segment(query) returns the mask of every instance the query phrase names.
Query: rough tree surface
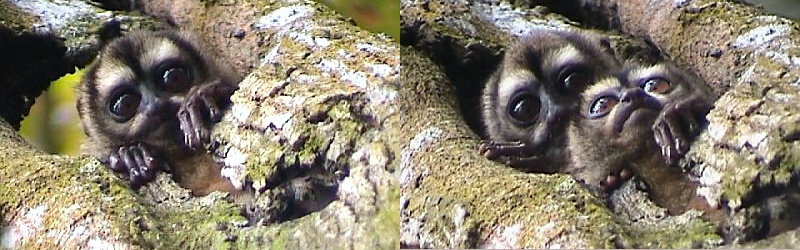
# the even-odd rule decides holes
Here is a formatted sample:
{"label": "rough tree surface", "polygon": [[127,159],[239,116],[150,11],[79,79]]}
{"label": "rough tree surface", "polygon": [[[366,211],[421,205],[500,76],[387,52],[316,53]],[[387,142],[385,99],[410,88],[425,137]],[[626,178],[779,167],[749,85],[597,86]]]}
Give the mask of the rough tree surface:
{"label": "rough tree surface", "polygon": [[[438,248],[461,247],[527,248],[637,247],[648,248],[709,247],[750,242],[790,230],[786,233],[739,247],[796,246],[799,232],[795,230],[798,182],[796,175],[800,161],[800,73],[799,26],[793,21],[766,14],[754,7],[729,1],[534,1],[403,1],[401,5],[402,92],[404,116],[401,161],[401,245]],[[718,224],[707,222],[694,212],[667,217],[663,210],[646,201],[642,193],[627,185],[622,188],[618,203],[609,209],[566,175],[525,174],[485,159],[476,152],[481,130],[477,120],[477,100],[482,84],[497,64],[503,48],[513,39],[536,26],[575,30],[580,24],[607,31],[619,56],[638,57],[636,50],[646,55],[659,54],[701,75],[720,96],[709,116],[710,124],[681,165],[703,185],[699,192],[710,203],[726,208],[725,220]],[[540,2],[551,7],[534,6]],[[774,221],[790,222],[782,226]]]}
{"label": "rough tree surface", "polygon": [[[143,1],[135,3],[147,13],[194,32],[211,44],[224,62],[228,62],[245,78],[232,98],[233,107],[213,130],[217,159],[226,165],[223,171],[236,185],[250,186],[258,192],[252,201],[230,203],[221,192],[198,198],[179,187],[165,174],[159,174],[155,182],[137,191],[131,190],[93,158],[48,155],[34,149],[15,132],[19,116],[28,112],[25,104],[17,100],[15,106],[3,105],[0,124],[0,210],[3,217],[2,243],[4,247],[35,248],[148,248],[171,249],[246,248],[308,249],[325,248],[396,248],[399,243],[399,189],[394,172],[399,161],[399,136],[400,110],[396,100],[399,75],[399,46],[384,36],[364,31],[322,5],[308,1],[208,1]],[[0,52],[3,57],[13,48],[22,56],[34,57],[37,50],[55,50],[52,72],[41,73],[42,66],[31,65],[16,71],[0,64],[1,96],[13,96],[20,100],[31,99],[48,86],[50,80],[89,63],[99,48],[95,33],[107,18],[117,17],[123,30],[157,26],[158,21],[139,17],[135,12],[108,11],[83,1],[13,0],[0,2]],[[310,178],[323,183],[303,191],[294,190],[292,184]],[[46,40],[55,42],[22,46],[14,39]],[[124,1],[106,1],[106,7],[125,9]],[[47,75],[35,81],[21,78],[30,74]]]}

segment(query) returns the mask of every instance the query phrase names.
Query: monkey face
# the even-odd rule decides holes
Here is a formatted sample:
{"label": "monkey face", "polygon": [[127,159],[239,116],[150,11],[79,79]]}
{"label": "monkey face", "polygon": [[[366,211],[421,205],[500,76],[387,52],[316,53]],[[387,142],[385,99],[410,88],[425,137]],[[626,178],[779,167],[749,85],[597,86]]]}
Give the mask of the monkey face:
{"label": "monkey face", "polygon": [[81,85],[83,92],[78,105],[85,106],[89,111],[82,115],[82,120],[95,126],[87,126],[95,130],[85,132],[107,135],[123,141],[144,140],[151,139],[155,142],[163,141],[166,135],[172,133],[179,134],[176,115],[177,109],[191,87],[206,82],[209,67],[203,61],[195,46],[175,33],[157,32],[146,36],[135,33],[118,39],[109,44],[101,53],[94,64],[88,69]]}
{"label": "monkey face", "polygon": [[569,131],[569,149],[572,161],[566,170],[577,180],[605,191],[615,188],[625,178],[623,173],[628,169],[641,177],[651,189],[651,197],[658,204],[669,209],[670,213],[682,213],[694,194],[694,187],[679,168],[667,167],[673,164],[688,151],[689,143],[700,131],[714,98],[713,94],[701,80],[668,64],[659,64],[646,67],[626,67],[617,76],[603,79],[583,92],[579,113]]}
{"label": "monkey face", "polygon": [[[591,129],[595,131],[584,131],[585,135],[590,137],[594,134],[614,142],[621,147],[629,146],[636,142],[654,140],[653,129],[657,120],[666,115],[665,107],[672,106],[682,100],[686,99],[693,100],[692,96],[696,96],[695,80],[673,67],[665,64],[659,64],[649,67],[628,68],[624,70],[616,77],[604,79],[588,89],[582,96],[582,102],[579,121],[584,130]],[[690,114],[679,121],[670,121],[678,127],[671,130],[692,130],[683,126],[692,123],[696,123],[698,119],[692,110],[684,110]],[[688,131],[681,131],[681,134],[688,134]],[[649,144],[640,146],[652,147]],[[701,115],[705,115],[706,109]]]}
{"label": "monkey face", "polygon": [[[606,76],[617,70],[618,65],[607,43],[598,37],[594,37],[584,33],[549,30],[536,30],[507,51],[502,64],[489,81],[483,92],[483,118],[489,138],[493,144],[486,147],[485,155],[490,158],[498,156],[521,156],[525,157],[548,154],[546,148],[558,148],[563,143],[564,132],[571,114],[576,112],[580,93],[595,80]],[[508,147],[500,144],[506,142],[520,144],[510,151]]]}

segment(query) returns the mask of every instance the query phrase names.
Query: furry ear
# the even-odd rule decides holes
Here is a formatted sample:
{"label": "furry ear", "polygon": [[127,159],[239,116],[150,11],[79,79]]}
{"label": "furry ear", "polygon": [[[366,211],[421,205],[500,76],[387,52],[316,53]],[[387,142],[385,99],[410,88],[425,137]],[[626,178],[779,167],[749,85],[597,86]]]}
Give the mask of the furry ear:
{"label": "furry ear", "polygon": [[106,44],[117,38],[122,36],[122,32],[121,25],[120,21],[117,19],[112,17],[107,20],[100,26],[96,32],[98,36],[100,43],[100,48],[104,48]]}

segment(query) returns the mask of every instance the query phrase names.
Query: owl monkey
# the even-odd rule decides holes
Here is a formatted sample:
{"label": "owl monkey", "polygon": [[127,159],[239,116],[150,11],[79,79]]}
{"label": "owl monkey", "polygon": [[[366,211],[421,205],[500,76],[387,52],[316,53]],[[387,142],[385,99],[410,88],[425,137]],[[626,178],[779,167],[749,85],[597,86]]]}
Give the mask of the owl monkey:
{"label": "owl monkey", "polygon": [[483,90],[481,100],[482,118],[488,139],[481,144],[479,152],[490,159],[502,160],[516,168],[528,172],[553,173],[561,171],[567,161],[566,142],[566,129],[569,123],[570,115],[576,112],[580,93],[588,86],[597,80],[605,77],[618,70],[620,66],[614,55],[607,38],[585,31],[569,31],[549,29],[534,29],[507,50],[501,63],[495,72],[488,80]]}
{"label": "owl monkey", "polygon": [[582,93],[580,111],[568,131],[568,149],[571,155],[572,162],[566,171],[589,186],[607,190],[618,184],[622,178],[610,178],[624,169],[630,169],[648,185],[651,199],[658,205],[666,208],[670,214],[680,214],[697,202],[695,198],[696,186],[680,168],[671,166],[688,151],[691,142],[702,130],[706,124],[705,115],[711,110],[715,97],[710,88],[699,78],[666,63],[649,66],[627,66],[614,77],[605,78]]}
{"label": "owl monkey", "polygon": [[220,175],[221,166],[213,160],[206,147],[210,146],[210,126],[221,119],[223,112],[230,104],[230,97],[237,88],[238,79],[232,72],[215,62],[193,36],[183,31],[164,30],[160,31],[133,31],[108,43],[99,53],[96,59],[85,71],[77,90],[77,105],[86,138],[82,146],[83,152],[97,158],[114,172],[126,179],[131,187],[136,188],[154,179],[158,170],[170,171],[178,184],[200,197],[216,190],[232,192],[237,191],[228,180]]}

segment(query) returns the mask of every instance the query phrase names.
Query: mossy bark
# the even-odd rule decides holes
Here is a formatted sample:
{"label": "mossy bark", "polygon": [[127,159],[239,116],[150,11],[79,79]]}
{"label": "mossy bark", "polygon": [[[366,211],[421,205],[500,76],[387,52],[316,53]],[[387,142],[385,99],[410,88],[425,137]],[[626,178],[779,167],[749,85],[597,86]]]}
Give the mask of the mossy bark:
{"label": "mossy bark", "polygon": [[[790,201],[781,205],[791,207],[797,188],[796,168],[800,165],[798,135],[798,77],[797,24],[789,20],[764,14],[751,6],[725,1],[621,1],[449,1],[401,1],[401,42],[405,47],[402,55],[405,109],[401,186],[401,244],[424,247],[510,247],[523,248],[564,247],[710,247],[728,243],[761,239],[777,232],[763,227],[782,212],[790,218],[797,216],[775,205],[775,197]],[[477,118],[478,97],[483,82],[496,65],[503,47],[535,26],[577,29],[579,24],[590,25],[609,33],[619,56],[647,62],[652,55],[667,57],[702,76],[721,97],[708,117],[710,124],[707,130],[693,145],[682,165],[703,184],[703,197],[729,210],[722,223],[712,224],[695,215],[665,216],[634,192],[621,194],[632,208],[613,208],[628,214],[641,214],[641,218],[652,218],[657,223],[631,222],[624,216],[615,216],[566,175],[523,174],[484,159],[477,152],[478,139],[482,129]],[[555,13],[537,3],[547,3]],[[769,244],[775,237],[757,244]]]}
{"label": "mossy bark", "polygon": [[[141,1],[144,11],[199,35],[219,53],[219,58],[245,77],[232,99],[232,108],[213,129],[217,160],[225,164],[223,174],[244,187],[250,186],[257,191],[253,202],[229,202],[224,193],[214,193],[205,197],[194,197],[174,183],[168,174],[159,174],[156,180],[137,191],[131,190],[97,161],[89,158],[48,155],[34,149],[6,123],[0,123],[0,173],[4,180],[0,188],[4,228],[3,235],[7,247],[48,248],[65,246],[69,248],[102,247],[178,249],[213,248],[292,248],[396,248],[399,244],[399,189],[394,175],[399,157],[399,135],[400,111],[396,100],[399,74],[398,45],[385,36],[364,31],[324,6],[310,1],[242,1],[232,4],[222,1]],[[297,179],[312,176],[336,188],[330,193],[307,192],[291,201],[282,200],[286,193],[297,194],[283,189]],[[90,15],[99,26],[111,13],[77,0],[62,5],[81,5],[85,12],[107,13]],[[98,48],[96,39],[88,29],[75,31],[87,38],[87,57],[91,58]],[[287,211],[277,215],[242,213],[254,207],[267,210],[278,207],[284,210],[302,209],[303,213]],[[139,26],[126,24],[153,21],[136,18],[123,18],[123,29]],[[291,207],[299,199],[320,200],[310,207]],[[39,18],[36,11],[23,12],[32,20]],[[117,17],[134,15],[130,12],[114,12]],[[50,7],[50,1],[33,1]],[[263,215],[262,221],[251,218]]]}

